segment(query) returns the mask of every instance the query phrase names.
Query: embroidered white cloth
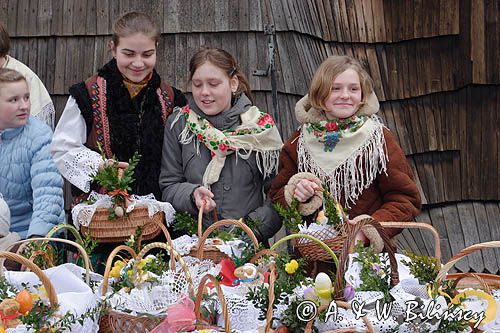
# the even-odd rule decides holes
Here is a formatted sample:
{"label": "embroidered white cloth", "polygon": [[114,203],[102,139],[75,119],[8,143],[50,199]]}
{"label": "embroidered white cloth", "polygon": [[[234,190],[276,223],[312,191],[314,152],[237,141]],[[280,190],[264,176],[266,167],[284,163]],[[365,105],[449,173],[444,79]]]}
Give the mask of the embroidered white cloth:
{"label": "embroidered white cloth", "polygon": [[[75,226],[79,231],[80,225],[87,226],[89,225],[97,208],[108,208],[112,207],[112,203],[111,196],[104,194],[99,194],[92,191],[88,198],[89,201],[94,202],[93,204],[80,203],[72,209],[72,218]],[[144,196],[131,195],[131,202],[127,208],[125,213],[129,213],[137,206],[148,206],[148,213],[150,217],[161,211],[164,212],[167,226],[171,224],[174,219],[175,210],[170,203],[157,201],[152,193]]]}
{"label": "embroidered white cloth", "polygon": [[[73,264],[66,263],[62,265],[44,270],[45,273],[55,288],[59,304],[59,308],[57,314],[63,315],[68,312],[72,313],[77,318],[92,308],[98,306],[100,298],[83,280],[84,269]],[[21,283],[26,283],[30,286],[41,285],[39,278],[33,272],[25,272],[9,271],[4,273],[6,278],[16,289],[24,289]],[[97,332],[99,328],[99,317],[95,322],[88,317],[81,326],[78,322],[72,325],[66,332],[74,332],[78,333]],[[7,332],[34,332],[23,325],[20,325],[14,329],[7,330]],[[91,273],[91,280],[95,282],[99,282],[103,279],[99,274]],[[29,290],[34,293],[42,293],[43,289],[37,291],[34,287]]]}

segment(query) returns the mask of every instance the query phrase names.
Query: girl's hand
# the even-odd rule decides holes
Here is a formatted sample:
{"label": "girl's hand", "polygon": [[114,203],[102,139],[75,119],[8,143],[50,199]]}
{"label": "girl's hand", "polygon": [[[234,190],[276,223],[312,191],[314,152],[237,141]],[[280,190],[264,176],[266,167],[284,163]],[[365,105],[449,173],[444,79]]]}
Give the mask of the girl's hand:
{"label": "girl's hand", "polygon": [[[358,241],[362,241],[365,246],[370,244],[370,242],[369,240],[363,232],[364,231],[359,231],[356,235],[354,240],[356,245]],[[347,222],[353,225],[357,224],[360,221],[367,218],[371,218],[372,217],[366,214],[361,214],[363,215],[356,216],[355,218],[347,220],[349,221]]]}
{"label": "girl's hand", "polygon": [[[99,167],[99,171],[103,169],[104,167],[111,166],[115,163],[115,160],[111,159],[107,159],[107,160],[102,162]],[[118,161],[118,168],[123,170],[127,168],[128,168],[129,164],[130,163]]]}
{"label": "girl's hand", "polygon": [[195,203],[198,209],[200,209],[204,204],[204,210],[205,212],[209,212],[216,208],[216,204],[214,200],[213,199],[214,195],[211,191],[206,188],[202,186],[198,187],[193,193],[193,197],[195,201]]}
{"label": "girl's hand", "polygon": [[316,190],[320,189],[320,187],[315,183],[309,180],[303,179],[297,183],[297,184],[295,188],[294,195],[295,198],[300,202],[305,202],[309,200],[312,196],[314,196]]}

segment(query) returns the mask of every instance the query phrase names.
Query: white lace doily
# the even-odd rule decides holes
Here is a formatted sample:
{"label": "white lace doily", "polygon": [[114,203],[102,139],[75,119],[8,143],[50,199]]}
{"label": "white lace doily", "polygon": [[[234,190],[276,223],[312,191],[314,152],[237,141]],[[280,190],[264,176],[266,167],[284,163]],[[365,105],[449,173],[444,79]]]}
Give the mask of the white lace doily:
{"label": "white lace doily", "polygon": [[164,313],[169,305],[175,304],[178,298],[181,293],[188,294],[188,283],[184,273],[169,271],[164,272],[160,278],[159,276],[158,282],[153,285],[148,283],[143,284],[140,289],[136,288],[132,289],[129,293],[123,290],[118,291],[110,299],[110,304],[113,309],[117,311],[129,312],[133,315],[146,313],[153,315]]}
{"label": "white lace doily", "polygon": [[[88,200],[95,203],[91,204],[81,203],[75,206],[72,210],[72,217],[75,227],[79,230],[80,225],[87,226],[89,225],[97,208],[108,208],[112,207],[112,201],[110,196],[106,194],[99,194],[95,192],[90,193]],[[131,202],[126,209],[126,213],[130,213],[136,206],[148,206],[148,215],[151,217],[160,211],[164,212],[166,224],[169,227],[174,219],[175,210],[170,203],[157,201],[152,193],[144,196],[131,195]]]}
{"label": "white lace doily", "polygon": [[[205,243],[205,245],[213,245],[222,252],[231,257],[234,253],[238,258],[241,254],[242,249],[246,243],[243,241],[238,239],[234,239],[229,241],[223,241],[222,244],[219,244],[220,240],[217,240],[217,244],[214,244],[214,239],[208,238]],[[198,245],[199,238],[195,235],[192,236],[184,235],[177,238],[172,241],[174,248],[179,254],[183,256],[189,254],[193,247]]]}
{"label": "white lace doily", "polygon": [[[356,289],[361,285],[360,275],[361,269],[361,265],[353,260],[358,256],[357,252],[352,254],[349,254],[348,267],[344,275],[346,282],[351,285]],[[398,264],[398,268],[399,278],[400,281],[414,277],[410,272],[409,267],[403,264],[402,261],[411,262],[411,261],[407,256],[400,254],[395,254],[396,259]],[[389,259],[387,253],[381,253],[379,254],[381,266],[385,267],[389,266]]]}
{"label": "white lace doily", "polygon": [[300,224],[298,225],[299,231],[299,233],[308,234],[314,234],[314,236],[320,240],[322,240],[334,238],[338,235],[338,231],[330,225],[325,224],[311,223],[310,225]]}

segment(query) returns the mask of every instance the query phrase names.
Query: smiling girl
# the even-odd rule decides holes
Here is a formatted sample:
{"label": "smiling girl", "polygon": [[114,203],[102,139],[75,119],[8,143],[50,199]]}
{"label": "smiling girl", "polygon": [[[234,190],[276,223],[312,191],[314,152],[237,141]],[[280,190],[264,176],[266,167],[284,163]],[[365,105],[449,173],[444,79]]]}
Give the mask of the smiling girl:
{"label": "smiling girl", "polygon": [[131,193],[142,195],[153,193],[158,200],[161,196],[158,184],[164,126],[167,118],[175,106],[183,106],[187,101],[180,91],[163,82],[155,70],[160,32],[157,26],[147,15],[135,12],[125,14],[114,23],[112,39],[109,44],[113,58],[99,70],[97,74],[83,82],[76,84],[69,89],[70,96],[55,131],[52,149],[55,162],[64,177],[72,184],[73,205],[86,198],[90,190],[98,190],[90,180],[104,164],[97,147],[102,146],[109,164],[115,156],[121,168],[127,168],[127,162],[136,151],[142,156],[135,170],[135,180]]}
{"label": "smiling girl", "polygon": [[[25,77],[15,70],[9,69],[0,69],[0,192],[10,210],[10,231],[15,232],[22,238],[46,234],[54,225],[64,222],[63,196],[63,181],[50,155],[50,146],[52,135],[52,131],[46,124],[30,115],[31,106],[29,88]],[[0,236],[8,235],[9,229],[2,226]]]}
{"label": "smiling girl", "polygon": [[[373,82],[369,75],[357,60],[347,56],[332,56],[322,63],[313,77],[308,94],[296,104],[295,114],[301,126],[299,130],[295,131],[285,144],[280,157],[279,173],[272,185],[270,195],[274,201],[288,207],[294,197],[301,203],[299,207],[303,216],[314,215],[322,205],[322,200],[313,200],[313,196],[321,198],[322,186],[325,186],[333,198],[349,209],[350,222],[354,223],[369,216],[378,221],[410,221],[419,214],[421,202],[419,193],[410,168],[403,152],[390,132],[381,122],[376,114],[379,109],[379,103],[373,91]],[[366,243],[373,242],[377,250],[381,250],[381,240],[376,233],[367,230],[356,237]],[[398,230],[392,230],[388,232],[392,237]]]}
{"label": "smiling girl", "polygon": [[250,98],[250,89],[246,78],[240,70],[233,57],[226,51],[214,48],[207,48],[199,51],[191,58],[189,70],[193,97],[195,103],[178,110],[167,122],[167,130],[165,134],[160,181],[164,201],[170,202],[176,210],[194,214],[205,204],[204,224],[207,226],[214,222],[209,212],[215,209],[220,219],[245,219],[260,220],[260,224],[254,231],[259,241],[265,242],[279,230],[282,223],[265,195],[275,174],[282,141],[272,117],[253,106]]}

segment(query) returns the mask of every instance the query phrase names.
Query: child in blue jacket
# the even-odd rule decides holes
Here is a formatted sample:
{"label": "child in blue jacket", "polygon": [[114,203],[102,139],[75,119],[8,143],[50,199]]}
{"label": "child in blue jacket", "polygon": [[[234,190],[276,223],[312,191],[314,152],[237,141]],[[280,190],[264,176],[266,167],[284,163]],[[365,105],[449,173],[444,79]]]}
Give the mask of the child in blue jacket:
{"label": "child in blue jacket", "polygon": [[52,159],[50,152],[50,146],[52,138],[52,131],[46,124],[30,115],[30,107],[29,90],[25,77],[17,71],[9,69],[0,69],[0,190],[10,210],[11,220],[10,231],[18,233],[21,238],[45,235],[55,224],[64,223],[63,181]]}

